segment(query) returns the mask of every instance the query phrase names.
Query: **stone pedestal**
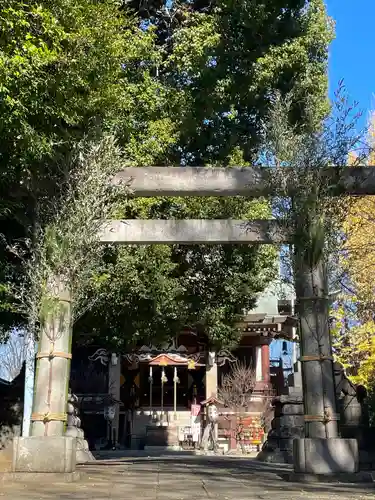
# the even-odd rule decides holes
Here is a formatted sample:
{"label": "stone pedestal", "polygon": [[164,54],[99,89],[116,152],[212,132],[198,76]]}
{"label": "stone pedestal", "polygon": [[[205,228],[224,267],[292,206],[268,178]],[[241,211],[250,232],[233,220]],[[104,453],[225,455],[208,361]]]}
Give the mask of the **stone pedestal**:
{"label": "stone pedestal", "polygon": [[357,440],[353,439],[331,438],[327,439],[307,438],[295,439],[293,444],[294,468],[294,472],[298,474],[330,475],[346,473],[356,473],[359,469],[359,453]]}
{"label": "stone pedestal", "polygon": [[89,449],[88,443],[85,439],[83,430],[81,427],[81,419],[79,418],[78,399],[76,395],[72,394],[70,389],[68,394],[67,413],[68,417],[66,422],[68,423],[66,431],[65,436],[74,438],[76,441],[76,462],[81,464],[93,461],[96,461]]}
{"label": "stone pedestal", "polygon": [[287,394],[273,398],[272,404],[274,407],[274,418],[271,423],[271,431],[267,434],[267,439],[258,455],[258,460],[268,462],[293,464],[293,443],[294,439],[305,437],[304,430],[304,413],[302,383],[300,363],[295,363],[294,372],[289,381],[290,385],[287,389]]}
{"label": "stone pedestal", "polygon": [[13,441],[13,451],[12,468],[13,472],[63,473],[71,473],[75,471],[76,465],[76,439],[71,437],[53,436],[46,437],[35,436],[31,437],[15,437]]}
{"label": "stone pedestal", "polygon": [[267,439],[263,446],[261,451],[258,455],[258,460],[277,463],[293,463],[293,442],[295,438],[304,438],[303,396],[294,395],[292,396],[280,396],[275,398],[272,403],[275,409],[275,416],[271,423],[271,429],[267,436]]}
{"label": "stone pedestal", "polygon": [[89,449],[88,442],[83,438],[85,437],[77,437],[76,440],[76,462],[80,464],[91,462],[95,461],[95,458]]}

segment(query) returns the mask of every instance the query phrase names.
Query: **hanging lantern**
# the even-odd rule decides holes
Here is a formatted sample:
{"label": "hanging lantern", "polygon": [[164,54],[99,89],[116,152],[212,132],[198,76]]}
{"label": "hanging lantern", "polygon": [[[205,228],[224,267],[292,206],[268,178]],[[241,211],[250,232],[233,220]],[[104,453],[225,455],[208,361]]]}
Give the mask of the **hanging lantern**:
{"label": "hanging lantern", "polygon": [[188,361],[188,370],[194,370],[195,368],[195,361],[191,359],[189,360]]}
{"label": "hanging lantern", "polygon": [[114,405],[109,405],[104,407],[104,418],[109,421],[110,421],[114,420],[116,412],[116,406]]}
{"label": "hanging lantern", "polygon": [[153,382],[153,373],[152,366],[150,366],[149,373],[149,375],[148,380],[151,385]]}
{"label": "hanging lantern", "polygon": [[168,380],[165,374],[164,368],[162,368],[161,381],[163,383],[167,383],[168,381]]}

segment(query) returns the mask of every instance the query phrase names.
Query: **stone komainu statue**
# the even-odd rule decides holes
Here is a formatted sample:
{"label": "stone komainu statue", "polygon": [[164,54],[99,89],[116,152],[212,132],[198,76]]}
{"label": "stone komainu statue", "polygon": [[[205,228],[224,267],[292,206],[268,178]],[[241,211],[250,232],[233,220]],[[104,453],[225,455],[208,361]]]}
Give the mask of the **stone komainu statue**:
{"label": "stone komainu statue", "polygon": [[334,367],[335,383],[336,387],[337,409],[340,416],[339,427],[342,438],[354,438],[358,439],[360,446],[364,443],[364,435],[369,426],[369,420],[368,407],[366,402],[367,392],[364,386],[354,384],[349,380],[341,363],[335,362]]}
{"label": "stone komainu statue", "polygon": [[67,423],[66,436],[74,437],[77,441],[77,445],[76,458],[78,463],[84,463],[95,460],[93,456],[89,450],[88,444],[84,437],[84,433],[81,427],[81,420],[79,416],[79,404],[78,397],[69,389],[68,393],[67,408]]}

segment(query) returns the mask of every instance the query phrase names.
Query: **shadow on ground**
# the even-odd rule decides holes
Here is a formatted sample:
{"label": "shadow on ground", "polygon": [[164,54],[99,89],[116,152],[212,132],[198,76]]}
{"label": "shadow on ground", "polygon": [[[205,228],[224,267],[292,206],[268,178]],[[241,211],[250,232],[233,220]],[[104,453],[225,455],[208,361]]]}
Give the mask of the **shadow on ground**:
{"label": "shadow on ground", "polygon": [[254,460],[234,457],[221,457],[183,456],[171,454],[167,456],[151,457],[128,457],[103,460],[80,466],[79,470],[85,473],[81,481],[71,484],[51,484],[33,485],[32,490],[25,485],[2,485],[0,496],[17,500],[53,498],[81,500],[92,499],[136,499],[140,497],[144,500],[184,500],[210,498],[224,500],[276,499],[281,500],[308,499],[330,499],[351,500],[375,498],[375,490],[373,484],[305,484],[284,482],[280,476],[291,470],[290,466],[260,463]]}

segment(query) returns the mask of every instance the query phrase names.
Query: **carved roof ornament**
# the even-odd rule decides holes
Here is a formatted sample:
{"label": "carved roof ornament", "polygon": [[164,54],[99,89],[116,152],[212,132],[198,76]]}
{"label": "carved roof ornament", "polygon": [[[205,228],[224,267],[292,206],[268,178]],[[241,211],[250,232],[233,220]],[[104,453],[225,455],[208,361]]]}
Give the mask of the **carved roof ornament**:
{"label": "carved roof ornament", "polygon": [[217,353],[216,360],[218,366],[224,366],[226,362],[231,363],[233,363],[237,361],[237,360],[230,351],[226,349],[222,349]]}
{"label": "carved roof ornament", "polygon": [[88,357],[89,360],[93,362],[100,361],[101,364],[105,366],[108,365],[109,361],[109,353],[106,349],[102,348],[100,348],[92,355]]}

